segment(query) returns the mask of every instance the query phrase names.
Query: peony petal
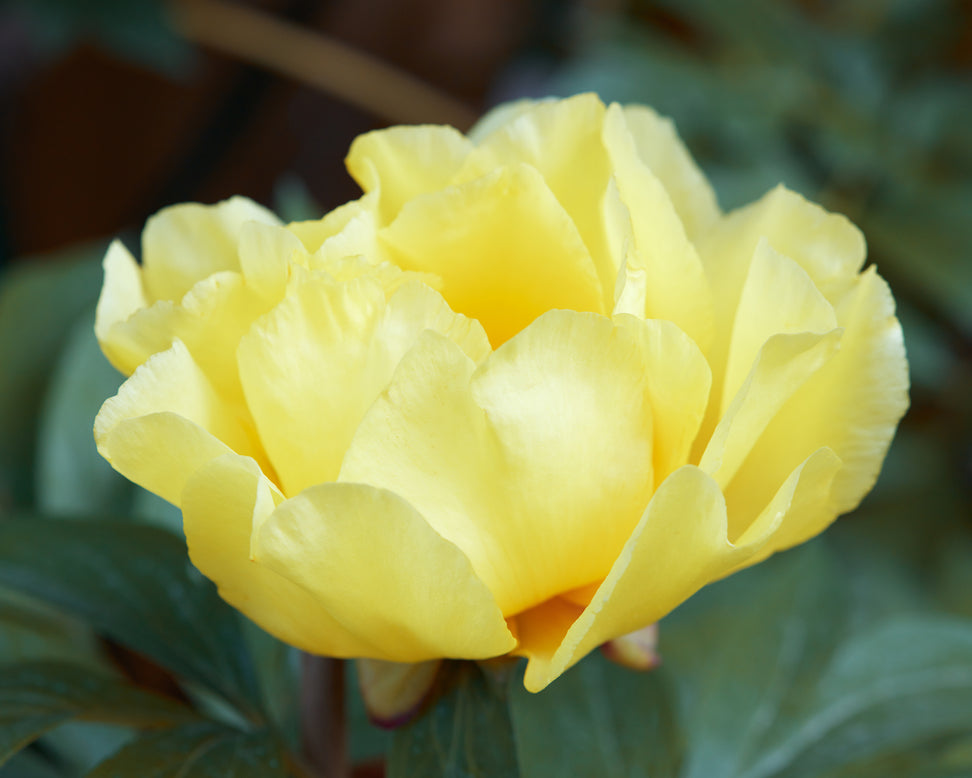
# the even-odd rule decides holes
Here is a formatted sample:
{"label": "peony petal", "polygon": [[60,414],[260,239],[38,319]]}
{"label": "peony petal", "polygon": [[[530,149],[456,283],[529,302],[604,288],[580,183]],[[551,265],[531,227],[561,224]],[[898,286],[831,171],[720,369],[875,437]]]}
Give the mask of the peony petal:
{"label": "peony petal", "polygon": [[396,662],[417,662],[443,657],[478,659],[508,653],[516,644],[493,597],[459,549],[436,533],[416,510],[395,494],[361,484],[319,484],[284,502],[254,531],[252,550],[256,563],[264,564],[309,591],[336,620],[370,647],[359,655]]}
{"label": "peony petal", "polygon": [[[631,219],[633,251],[628,253],[628,269],[635,267],[634,258],[647,274],[647,305],[644,314],[647,318],[666,319],[675,323],[688,334],[705,350],[712,336],[712,302],[703,267],[669,196],[661,182],[640,158],[623,110],[615,103],[607,109],[603,131],[603,142],[608,151],[620,197],[629,212],[638,216]],[[610,241],[616,244],[620,240],[614,236]],[[618,220],[613,221],[617,230]]]}
{"label": "peony petal", "polygon": [[492,133],[500,129],[523,114],[533,109],[540,103],[547,101],[553,102],[555,98],[548,98],[544,100],[536,100],[528,98],[502,103],[488,110],[466,134],[467,138],[475,144],[479,144],[486,140]]}
{"label": "peony petal", "polygon": [[658,652],[658,623],[652,623],[650,625],[613,639],[602,645],[601,649],[605,656],[612,661],[627,668],[643,672],[658,667],[661,663],[661,658]]}
{"label": "peony petal", "polygon": [[505,165],[524,163],[539,171],[550,190],[573,221],[593,261],[605,296],[604,302],[606,309],[613,301],[614,281],[622,257],[611,253],[601,212],[600,204],[611,173],[608,157],[600,138],[605,109],[603,104],[595,94],[583,94],[563,100],[534,103],[489,134],[467,158],[458,180],[467,182]]}
{"label": "peony petal", "polygon": [[405,203],[419,195],[441,189],[449,184],[473,146],[459,131],[447,126],[422,125],[418,126],[399,126],[371,132],[357,137],[353,142],[345,162],[349,172],[367,194],[373,191],[378,193],[377,213],[381,224],[386,225],[393,221]]}
{"label": "peony petal", "polygon": [[283,227],[250,221],[241,228],[238,248],[241,273],[247,284],[262,298],[272,306],[284,296],[291,265],[295,262],[302,265],[307,265],[307,252],[300,240],[293,232]]}
{"label": "peony petal", "polygon": [[523,164],[500,169],[485,177],[410,201],[384,235],[395,260],[404,269],[435,273],[443,279],[442,293],[454,309],[481,321],[494,347],[504,342],[550,308],[566,308],[583,311],[603,311],[602,290],[589,254],[569,217],[535,170]]}
{"label": "peony petal", "polygon": [[725,505],[718,485],[697,467],[686,466],[676,471],[661,484],[590,605],[571,622],[566,618],[555,620],[544,614],[542,625],[530,625],[528,619],[518,618],[517,627],[520,644],[516,651],[529,659],[523,683],[529,691],[539,691],[598,645],[657,621],[703,586],[739,564],[750,551],[733,548],[727,539]]}
{"label": "peony petal", "polygon": [[357,659],[356,668],[359,687],[370,721],[381,728],[396,728],[407,723],[420,713],[432,694],[442,661],[434,660],[418,663],[401,663],[370,659]]}
{"label": "peony petal", "polygon": [[901,328],[894,316],[894,301],[886,284],[872,268],[865,272],[837,305],[837,321],[844,329],[839,352],[798,390],[772,419],[727,489],[727,498],[742,515],[754,515],[770,497],[772,485],[781,482],[786,474],[817,449],[828,445],[844,463],[834,482],[830,510],[834,515],[852,510],[873,485],[895,429],[908,404],[908,374]]}
{"label": "peony petal", "polygon": [[347,656],[366,651],[367,647],[335,621],[313,596],[300,586],[250,558],[252,527],[264,522],[283,498],[253,460],[233,454],[225,454],[206,463],[188,479],[181,498],[185,531],[191,560],[200,571],[217,585],[221,597],[277,638],[308,652]]}
{"label": "peony petal", "polygon": [[182,343],[177,339],[169,349],[152,356],[121,386],[117,395],[104,403],[96,419],[94,432],[99,452],[124,476],[177,505],[187,478],[206,462],[232,450],[245,455],[256,453],[254,446],[232,411],[228,409]]}
{"label": "peony petal", "polygon": [[479,360],[489,352],[488,342],[479,324],[453,313],[435,291],[413,281],[400,286],[387,303],[382,285],[372,277],[357,277],[341,284],[328,277],[296,276],[285,299],[254,326],[239,343],[238,360],[246,397],[264,445],[288,495],[293,495],[314,484],[336,479],[346,449],[361,418],[379,393],[383,391],[400,359],[426,328],[447,334]]}
{"label": "peony petal", "polygon": [[[671,324],[622,317],[615,323],[595,315],[560,311],[546,314],[484,361],[479,368],[442,338],[424,338],[403,361],[387,391],[366,415],[345,458],[340,480],[368,483],[395,491],[417,507],[437,531],[463,549],[508,616],[604,577],[645,506],[652,487],[652,400],[666,397],[660,387],[680,370],[695,378],[701,359],[696,348]],[[705,403],[704,389],[687,391],[688,412],[665,404],[665,410],[697,420]],[[673,421],[662,433],[677,442],[679,435]]]}
{"label": "peony petal", "polygon": [[95,333],[106,356],[117,369],[128,375],[140,361],[133,364],[125,344],[117,342],[113,335],[115,325],[125,321],[137,311],[146,307],[147,303],[142,286],[141,271],[133,256],[119,240],[113,240],[103,261],[105,280],[96,306]]}
{"label": "peony petal", "polygon": [[694,244],[719,220],[720,212],[713,189],[679,137],[671,119],[661,116],[649,107],[637,105],[623,107],[624,118],[635,144],[639,157],[662,183],[669,195],[689,238]]}
{"label": "peony petal", "polygon": [[148,219],[142,236],[143,276],[146,295],[149,300],[179,300],[200,280],[220,271],[239,270],[237,244],[242,227],[249,221],[257,221],[269,224],[279,224],[279,219],[267,209],[244,197],[234,197],[211,206],[194,203],[176,205],[164,209]]}
{"label": "peony petal", "polygon": [[723,415],[749,373],[763,346],[773,335],[805,332],[824,333],[837,328],[836,315],[831,305],[813,283],[809,276],[796,262],[776,252],[764,238],[757,246],[740,298],[730,344],[719,416]]}
{"label": "peony petal", "polygon": [[327,213],[323,218],[292,222],[286,225],[286,229],[294,234],[301,242],[307,251],[311,253],[318,251],[324,242],[345,230],[350,223],[364,216],[370,216],[373,220],[377,199],[375,194],[366,194],[357,200],[346,203]]}
{"label": "peony petal", "polygon": [[[824,334],[807,333],[774,335],[763,346],[748,376],[730,404],[715,430],[701,458],[700,468],[713,476],[721,486],[728,485],[760,436],[785,402],[816,372],[831,359],[839,347],[841,330],[833,330]],[[768,482],[776,486],[781,480]]]}
{"label": "peony petal", "polygon": [[[765,240],[778,252],[795,261],[809,276],[812,282],[832,304],[844,293],[862,264],[865,256],[865,244],[860,231],[843,216],[828,212],[780,185],[757,202],[726,215],[699,243],[699,250],[711,288],[719,292],[714,296],[715,336],[707,354],[714,378],[713,397],[731,400],[731,395],[722,390],[736,314],[743,288],[750,273],[750,266],[761,242]],[[703,426],[696,453],[698,457],[719,418],[720,405],[714,402]]]}

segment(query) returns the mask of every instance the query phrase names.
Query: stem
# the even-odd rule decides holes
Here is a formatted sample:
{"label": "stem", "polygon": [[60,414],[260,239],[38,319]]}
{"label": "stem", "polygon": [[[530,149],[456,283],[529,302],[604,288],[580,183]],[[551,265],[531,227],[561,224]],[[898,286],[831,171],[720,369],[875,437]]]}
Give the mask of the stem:
{"label": "stem", "polygon": [[476,115],[468,106],[413,76],[338,41],[278,19],[267,13],[223,0],[171,0],[169,11],[177,31],[187,39],[294,78],[394,123],[445,123],[465,131],[476,121]]}
{"label": "stem", "polygon": [[347,728],[345,714],[345,702],[344,661],[336,659],[303,654],[301,658],[302,667],[301,710],[301,734],[304,756],[310,767],[326,778],[349,778],[350,769],[347,746]]}
{"label": "stem", "polygon": [[305,761],[316,773],[325,778],[350,778],[350,767],[347,745],[347,729],[345,710],[344,662],[337,659],[301,654],[302,680],[300,705],[301,711],[301,736]]}

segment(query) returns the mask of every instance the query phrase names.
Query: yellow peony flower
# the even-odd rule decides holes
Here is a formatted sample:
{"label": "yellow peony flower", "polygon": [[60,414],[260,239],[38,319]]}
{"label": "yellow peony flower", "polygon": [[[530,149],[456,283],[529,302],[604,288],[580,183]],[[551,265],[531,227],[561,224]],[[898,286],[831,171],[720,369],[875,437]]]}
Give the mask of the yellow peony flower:
{"label": "yellow peony flower", "polygon": [[118,242],[108,252],[96,328],[106,356],[130,377],[99,413],[94,429],[99,449],[119,472],[181,507],[191,559],[228,601],[278,638],[313,653],[410,663],[446,657],[481,659],[511,654],[528,658],[525,686],[538,691],[597,646],[655,622],[706,584],[816,535],[870,490],[907,401],[907,368],[891,292],[872,267],[862,272],[866,244],[854,225],[781,187],[739,211],[721,214],[710,187],[667,121],[644,107],[605,106],[593,95],[513,104],[492,112],[468,138],[447,126],[394,127],[357,138],[346,163],[366,195],[317,221],[286,225],[247,199],[168,208],[145,226],[141,266]]}

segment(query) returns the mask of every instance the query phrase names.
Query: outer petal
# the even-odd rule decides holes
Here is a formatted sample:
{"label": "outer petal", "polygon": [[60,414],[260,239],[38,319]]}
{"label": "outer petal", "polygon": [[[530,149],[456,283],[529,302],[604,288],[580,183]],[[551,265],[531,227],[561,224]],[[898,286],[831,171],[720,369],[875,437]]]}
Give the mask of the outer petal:
{"label": "outer petal", "polygon": [[[508,616],[600,579],[611,566],[646,503],[652,487],[652,401],[688,426],[701,415],[706,393],[693,386],[684,399],[689,410],[675,407],[656,387],[681,371],[693,376],[705,371],[697,351],[670,323],[646,323],[627,316],[615,323],[595,315],[550,311],[492,355],[478,368],[443,339],[426,338],[403,360],[388,390],[365,416],[345,459],[340,480],[363,482],[395,491],[418,508],[437,531],[463,549]],[[661,434],[677,447],[680,433],[667,420]]]}
{"label": "outer petal", "polygon": [[728,487],[726,496],[732,510],[741,516],[753,517],[768,500],[767,484],[778,483],[794,467],[822,445],[832,448],[845,464],[834,480],[830,512],[836,515],[853,509],[874,483],[897,424],[907,407],[908,376],[902,333],[894,314],[894,301],[886,284],[872,268],[865,272],[837,306],[838,323],[845,328],[839,352],[813,376],[784,404],[755,444],[746,461]]}
{"label": "outer petal", "polygon": [[634,140],[639,157],[662,183],[669,195],[690,240],[694,243],[718,221],[720,212],[713,189],[680,139],[671,119],[659,115],[649,107],[637,105],[624,107],[624,118]]}
{"label": "outer petal", "polygon": [[247,284],[269,305],[273,305],[283,297],[292,264],[307,265],[308,255],[302,243],[293,232],[283,227],[256,222],[248,222],[241,230],[238,249],[241,273]]}
{"label": "outer petal", "polygon": [[357,484],[321,484],[281,504],[255,531],[252,548],[255,559],[308,590],[343,627],[371,646],[363,656],[400,662],[417,662],[445,656],[476,659],[508,653],[516,644],[491,593],[475,574],[467,558],[459,549],[436,533],[410,505],[392,493]]}
{"label": "outer petal", "polygon": [[696,467],[685,466],[672,474],[658,489],[607,577],[588,606],[582,611],[573,605],[574,619],[564,605],[564,618],[556,620],[543,612],[540,627],[530,622],[534,614],[528,613],[516,620],[521,645],[518,651],[529,658],[524,683],[529,691],[539,691],[581,658],[602,643],[657,621],[707,583],[719,577],[740,563],[747,552],[733,547],[728,541],[725,506],[717,484]]}
{"label": "outer petal", "polygon": [[296,236],[302,243],[307,251],[312,253],[318,251],[325,241],[343,232],[350,223],[367,216],[373,219],[377,203],[377,194],[366,194],[357,200],[346,203],[331,211],[322,218],[289,223],[286,228]]}
{"label": "outer petal", "polygon": [[263,522],[284,498],[263,474],[253,460],[233,454],[225,454],[200,467],[187,481],[181,500],[186,537],[192,562],[208,578],[216,583],[223,598],[276,637],[307,652],[345,656],[367,651],[367,646],[338,624],[312,595],[295,583],[251,559],[250,548],[253,527]]}
{"label": "outer petal", "polygon": [[95,421],[95,437],[99,452],[124,476],[177,505],[187,478],[206,462],[233,450],[243,454],[256,453],[253,444],[231,410],[227,408],[181,342],[175,341],[171,348],[152,357],[123,384],[117,395],[104,403]]}
{"label": "outer petal", "polygon": [[664,319],[675,322],[705,350],[712,336],[712,315],[710,293],[701,262],[686,234],[685,229],[663,184],[640,158],[623,110],[613,103],[608,109],[603,127],[603,139],[608,152],[621,199],[632,216],[631,221],[633,251],[628,254],[628,269],[638,266],[647,273],[647,294],[646,317]]}
{"label": "outer petal", "polygon": [[385,293],[379,281],[363,276],[341,283],[327,277],[296,276],[284,301],[254,325],[238,346],[239,367],[248,403],[265,447],[288,495],[294,495],[313,484],[334,480],[357,425],[379,393],[383,391],[399,361],[425,329],[433,329],[452,337],[479,360],[488,352],[488,343],[480,325],[452,312],[437,293],[414,281],[399,288],[386,305]]}
{"label": "outer petal", "polygon": [[105,279],[96,308],[95,333],[106,356],[118,370],[129,375],[136,365],[130,365],[130,361],[123,344],[116,343],[112,335],[113,326],[124,321],[137,311],[146,307],[147,303],[144,293],[139,265],[131,254],[120,241],[114,240],[110,246],[103,261]]}
{"label": "outer petal", "polygon": [[[711,288],[719,291],[713,298],[715,321],[715,335],[707,354],[714,378],[713,389],[714,397],[730,400],[722,385],[734,330],[734,324],[743,288],[750,273],[750,267],[759,245],[764,240],[777,251],[795,261],[808,275],[815,286],[833,303],[852,283],[865,258],[865,245],[861,232],[842,215],[830,213],[780,185],[757,202],[728,214],[699,242],[699,250]],[[720,405],[714,403],[700,435],[700,445],[704,445],[719,416]]]}
{"label": "outer petal", "polygon": [[142,235],[143,263],[143,277],[147,297],[151,300],[179,300],[198,281],[214,273],[226,270],[239,270],[237,244],[240,232],[245,223],[252,220],[272,224],[279,224],[277,217],[265,208],[244,197],[234,197],[210,207],[194,203],[176,205],[162,210],[148,220]]}
{"label": "outer petal", "polygon": [[442,292],[453,308],[481,321],[494,347],[503,343],[545,311],[555,308],[601,312],[604,308],[600,284],[591,258],[573,223],[535,169],[522,164],[500,169],[479,179],[414,199],[405,205],[396,221],[382,234],[394,259],[403,269],[430,272],[443,278]]}
{"label": "outer petal", "polygon": [[559,599],[517,617],[513,622],[521,644],[516,651],[529,659],[524,682],[529,691],[539,691],[595,647],[659,620],[706,584],[756,562],[805,533],[810,533],[829,495],[829,488],[841,461],[829,450],[821,449],[795,470],[780,488],[772,501],[735,545],[731,542],[725,503],[717,483],[698,468],[689,465],[678,470],[661,484],[611,571],[585,609]]}
{"label": "outer petal", "polygon": [[354,140],[346,160],[347,169],[364,191],[378,193],[378,214],[381,224],[386,225],[393,221],[404,204],[418,195],[437,190],[449,185],[473,146],[459,131],[447,126],[423,125],[393,127],[364,134]]}
{"label": "outer petal", "polygon": [[538,102],[530,105],[490,133],[467,158],[459,180],[477,178],[505,165],[524,162],[539,171],[547,185],[573,221],[593,260],[605,297],[605,307],[613,302],[614,280],[622,258],[610,252],[600,205],[612,172],[601,138],[605,107],[595,94],[584,94],[563,100]]}

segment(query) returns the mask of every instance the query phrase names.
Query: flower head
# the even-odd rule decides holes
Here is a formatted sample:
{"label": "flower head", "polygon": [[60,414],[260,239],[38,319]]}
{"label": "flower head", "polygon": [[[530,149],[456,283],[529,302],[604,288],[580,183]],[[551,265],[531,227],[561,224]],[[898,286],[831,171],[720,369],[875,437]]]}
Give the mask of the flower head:
{"label": "flower head", "polygon": [[865,242],[853,224],[780,187],[743,209],[725,215],[670,123],[645,107],[604,106],[595,96],[519,103],[497,109],[468,138],[448,127],[394,127],[356,139],[346,162],[366,194],[319,221],[281,225],[269,212],[240,197],[211,207],[187,204],[162,211],[145,226],[141,267],[118,242],[109,251],[96,329],[106,355],[130,377],[97,417],[98,450],[123,474],[181,507],[192,560],[228,601],[281,639],[311,652],[409,662],[446,657],[481,659],[511,653],[528,657],[525,686],[538,691],[601,643],[654,623],[704,585],[816,535],[870,490],[908,397],[903,341],[888,288],[872,267],[863,272]]}

